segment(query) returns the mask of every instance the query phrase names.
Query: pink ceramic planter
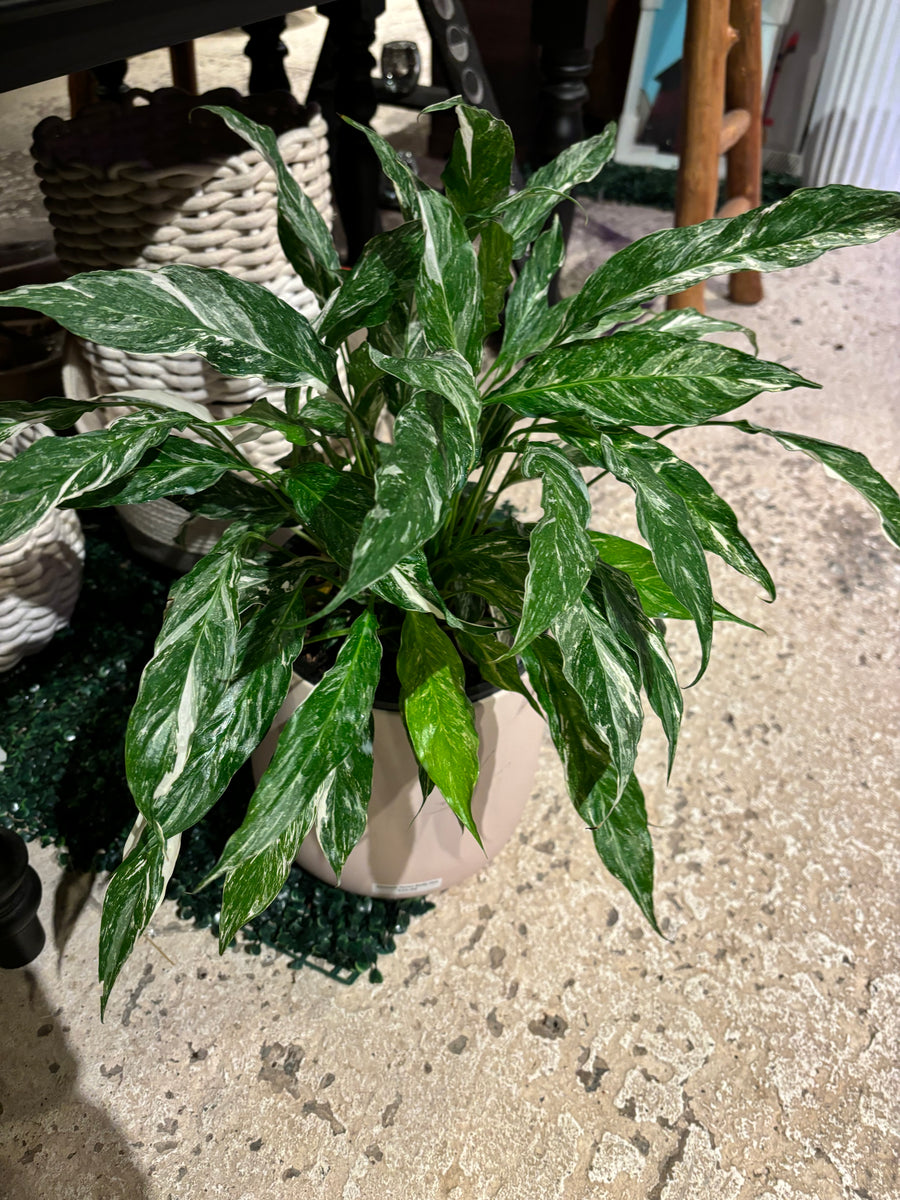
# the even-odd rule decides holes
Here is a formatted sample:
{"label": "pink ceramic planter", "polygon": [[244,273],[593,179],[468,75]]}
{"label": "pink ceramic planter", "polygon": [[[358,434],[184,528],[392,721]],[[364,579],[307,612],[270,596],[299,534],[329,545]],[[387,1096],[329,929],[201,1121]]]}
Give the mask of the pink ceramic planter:
{"label": "pink ceramic planter", "polygon": [[[366,832],[347,860],[338,886],[353,893],[388,898],[421,895],[453,886],[481,870],[497,855],[513,833],[532,790],[545,724],[521,695],[500,690],[473,704],[481,749],[481,768],[471,807],[485,847],[483,852],[469,832],[464,830],[436,788],[423,805],[417,767],[399,712],[375,709],[373,786]],[[300,679],[294,685],[271,730],[253,757],[254,773],[258,779],[270,759],[282,726],[312,687]],[[300,847],[297,862],[329,885],[339,883],[312,832]]]}

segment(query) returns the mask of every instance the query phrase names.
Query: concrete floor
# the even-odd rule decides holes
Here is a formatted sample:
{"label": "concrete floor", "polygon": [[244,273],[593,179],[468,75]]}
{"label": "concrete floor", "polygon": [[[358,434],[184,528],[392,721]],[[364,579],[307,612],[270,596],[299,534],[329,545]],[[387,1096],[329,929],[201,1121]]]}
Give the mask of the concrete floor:
{"label": "concrete floor", "polygon": [[[100,893],[89,904],[59,964],[51,948],[30,968],[0,979],[2,1144],[0,1193],[16,1200],[320,1197],[324,1200],[889,1200],[900,1195],[898,873],[898,627],[900,556],[881,539],[876,518],[852,492],[800,455],[722,429],[682,435],[675,443],[732,503],[780,588],[776,605],[764,606],[750,583],[725,569],[714,573],[722,603],[765,626],[766,634],[719,625],[711,670],[686,697],[687,719],[671,784],[665,787],[663,740],[651,726],[639,759],[658,855],[657,904],[667,939],[654,937],[620,887],[604,875],[564,795],[561,771],[548,744],[520,832],[487,872],[440,897],[383,962],[384,983],[344,986],[311,971],[290,972],[279,955],[216,954],[214,940],[162,911],[125,972],[101,1027],[95,963]],[[734,310],[714,282],[708,310],[753,324],[763,353],[824,383],[823,391],[762,397],[743,410],[750,419],[853,444],[895,482],[900,476],[897,326],[900,237],[866,248],[841,251],[788,274],[766,277],[766,299],[756,309]],[[665,213],[592,203],[576,229],[568,280],[574,284],[609,250],[670,221]],[[629,535],[635,529],[628,494],[605,481],[595,489],[597,526]],[[43,916],[48,928],[59,871],[51,850],[32,850],[45,884]],[[39,116],[54,84],[40,94],[7,97],[5,122]],[[686,679],[697,659],[691,631],[675,629],[673,654]],[[38,212],[23,173],[20,194],[3,212],[6,237],[17,213]]]}

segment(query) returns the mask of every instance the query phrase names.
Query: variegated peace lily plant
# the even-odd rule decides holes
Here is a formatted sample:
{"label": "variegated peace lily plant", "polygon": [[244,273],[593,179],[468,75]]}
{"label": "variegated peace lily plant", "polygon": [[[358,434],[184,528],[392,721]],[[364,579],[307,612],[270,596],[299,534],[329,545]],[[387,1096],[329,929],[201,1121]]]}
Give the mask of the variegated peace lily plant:
{"label": "variegated peace lily plant", "polygon": [[[135,353],[197,352],[227,376],[257,376],[285,388],[285,411],[263,399],[227,421],[158,393],[2,406],[4,435],[40,420],[60,430],[101,405],[129,408],[106,430],[40,441],[0,469],[0,542],[29,529],[53,504],[79,508],[173,498],[197,514],[233,520],[218,545],[177,582],[129,722],[125,769],[140,815],[133,847],[111,880],[103,911],[99,958],[104,998],[161,899],[179,834],[206,814],[267,731],[290,686],[292,667],[305,645],[325,655],[325,675],[285,726],[272,760],[210,878],[223,877],[221,945],[280,891],[301,838],[314,828],[336,874],[364,829],[372,774],[372,707],[383,671],[399,680],[400,703],[425,790],[436,784],[461,822],[477,837],[469,804],[478,773],[478,746],[466,675],[530,695],[547,719],[575,808],[605,865],[628,889],[653,926],[653,857],[644,800],[633,772],[645,693],[675,753],[683,697],[656,618],[691,620],[700,640],[700,674],[708,663],[714,621],[733,618],[713,597],[706,555],[715,553],[774,597],[774,584],[725,502],[696,470],[666,447],[665,435],[685,427],[724,423],[810,455],[858,490],[880,513],[887,535],[900,545],[900,498],[861,454],[818,440],[723,417],[760,392],[817,386],[783,366],[702,338],[735,325],[687,311],[651,315],[647,302],[711,276],[746,269],[769,271],[808,262],[830,248],[873,241],[900,228],[900,195],[842,187],[798,191],[779,203],[735,218],[657,232],[624,248],[591,274],[577,294],[551,304],[547,291],[564,258],[563,236],[552,211],[572,188],[595,178],[614,148],[614,129],[570,148],[511,195],[513,143],[506,125],[455,99],[460,126],[439,192],[422,184],[372,130],[364,130],[398,194],[405,223],[373,238],[352,270],[342,272],[328,229],[280,160],[273,133],[231,110],[214,109],[268,161],[277,176],[281,243],[290,262],[322,304],[312,323],[265,289],[216,271],[183,266],[80,274],[63,283],[15,289],[0,304],[35,308],[84,338]],[[593,527],[585,471],[609,473],[630,486],[645,546]],[[292,448],[275,472],[249,466],[241,442],[259,428],[279,430]],[[542,519],[521,524],[504,504],[506,488],[525,479],[541,480]],[[500,353],[486,366],[484,340],[496,331]]]}

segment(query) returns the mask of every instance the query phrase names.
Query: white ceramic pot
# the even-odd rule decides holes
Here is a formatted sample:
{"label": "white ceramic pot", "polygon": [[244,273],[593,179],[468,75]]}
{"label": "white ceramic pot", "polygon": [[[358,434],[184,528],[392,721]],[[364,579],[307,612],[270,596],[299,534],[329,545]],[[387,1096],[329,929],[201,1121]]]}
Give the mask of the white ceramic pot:
{"label": "white ceramic pot", "polygon": [[[531,793],[545,724],[521,695],[499,690],[474,703],[476,728],[479,733],[481,768],[471,808],[485,847],[483,852],[469,832],[463,829],[437,788],[423,804],[417,767],[399,712],[376,708],[373,785],[365,834],[349,856],[338,882],[312,832],[303,843],[297,857],[298,863],[317,877],[350,892],[386,898],[417,896],[452,886],[483,869],[510,839]],[[298,678],[265,740],[253,756],[254,775],[259,778],[271,758],[279,734],[288,717],[313,688]]]}

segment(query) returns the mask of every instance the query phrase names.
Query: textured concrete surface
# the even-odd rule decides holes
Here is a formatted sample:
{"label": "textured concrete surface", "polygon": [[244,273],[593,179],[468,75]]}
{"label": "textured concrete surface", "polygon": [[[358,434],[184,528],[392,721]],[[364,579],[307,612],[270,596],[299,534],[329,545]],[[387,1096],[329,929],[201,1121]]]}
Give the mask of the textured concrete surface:
{"label": "textured concrete surface", "polygon": [[[382,963],[384,984],[346,987],[311,971],[291,972],[279,956],[217,955],[210,935],[188,929],[165,908],[135,954],[100,1026],[95,966],[100,891],[88,906],[60,963],[50,947],[30,969],[0,978],[1,1194],[25,1200],[318,1197],[324,1200],[857,1200],[900,1197],[898,1139],[900,967],[896,934],[898,883],[898,624],[900,564],[864,503],[803,456],[720,429],[673,440],[730,501],[780,586],[775,606],[762,604],[753,585],[725,569],[714,571],[720,600],[767,631],[719,625],[709,674],[686,697],[687,717],[672,781],[665,787],[663,739],[651,723],[639,763],[657,843],[658,909],[667,939],[652,935],[621,888],[605,876],[565,797],[560,769],[547,745],[520,832],[487,872],[443,895]],[[821,381],[824,390],[760,398],[743,410],[752,419],[849,443],[866,452],[885,475],[900,480],[897,404],[900,239],[840,252],[788,274],[766,277],[766,299],[757,309],[733,309],[714,283],[709,308],[758,328],[762,353]],[[668,223],[663,213],[589,203],[587,225],[577,223],[570,284],[619,243]],[[635,530],[626,491],[604,480],[595,490],[597,526],[623,533]],[[44,919],[49,928],[58,870],[49,851],[32,851],[45,883]],[[685,679],[697,663],[690,629],[672,628],[674,654]]]}

